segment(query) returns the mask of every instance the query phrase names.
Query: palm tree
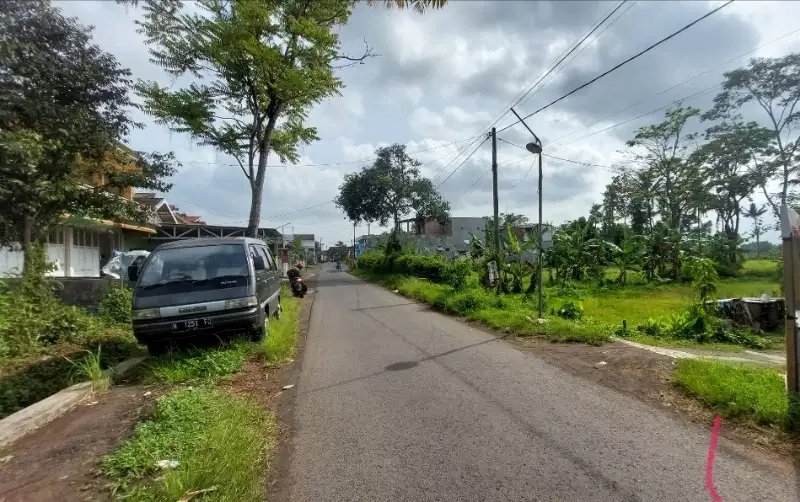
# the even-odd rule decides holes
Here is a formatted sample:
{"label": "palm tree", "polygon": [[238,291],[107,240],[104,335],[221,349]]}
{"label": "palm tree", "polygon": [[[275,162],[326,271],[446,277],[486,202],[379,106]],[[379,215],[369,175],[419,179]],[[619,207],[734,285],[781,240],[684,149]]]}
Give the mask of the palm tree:
{"label": "palm tree", "polygon": [[[411,8],[422,15],[427,9],[442,9],[447,2],[447,0],[382,0],[381,3],[383,3],[386,8],[391,8],[395,7],[401,9]],[[374,6],[380,2],[377,0],[367,0],[367,5]]]}
{"label": "palm tree", "polygon": [[766,205],[757,206],[751,199],[748,209],[744,212],[744,216],[753,220],[753,229],[752,234],[756,240],[756,258],[759,258],[760,252],[760,237],[763,233],[762,221],[761,218],[767,211]]}

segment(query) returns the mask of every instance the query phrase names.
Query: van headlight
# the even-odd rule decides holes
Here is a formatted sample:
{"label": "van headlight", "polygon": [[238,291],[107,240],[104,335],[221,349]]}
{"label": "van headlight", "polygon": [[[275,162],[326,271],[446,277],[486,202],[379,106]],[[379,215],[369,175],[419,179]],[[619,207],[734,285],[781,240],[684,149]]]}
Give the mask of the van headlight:
{"label": "van headlight", "polygon": [[132,320],[142,320],[155,319],[160,317],[160,308],[147,308],[149,309],[132,310]]}
{"label": "van headlight", "polygon": [[225,309],[239,309],[244,308],[253,307],[258,305],[258,300],[254,295],[249,297],[226,300],[225,305]]}

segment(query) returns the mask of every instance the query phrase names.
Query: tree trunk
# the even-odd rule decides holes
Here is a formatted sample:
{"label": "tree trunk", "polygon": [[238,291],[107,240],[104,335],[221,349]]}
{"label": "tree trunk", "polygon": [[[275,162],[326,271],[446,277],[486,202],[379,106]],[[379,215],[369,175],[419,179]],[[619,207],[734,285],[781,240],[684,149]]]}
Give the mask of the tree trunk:
{"label": "tree trunk", "polygon": [[23,254],[23,275],[28,275],[33,269],[34,260],[30,253],[32,249],[33,239],[33,234],[34,218],[28,215],[24,215],[23,218],[22,239],[21,246]]}
{"label": "tree trunk", "polygon": [[258,236],[258,230],[260,226],[261,212],[261,206],[263,195],[263,187],[265,182],[267,161],[270,148],[271,137],[282,109],[282,104],[273,99],[273,104],[267,112],[269,118],[265,128],[263,140],[259,146],[259,158],[257,171],[255,180],[250,179],[251,185],[251,205],[248,226],[246,232],[246,236],[254,238]]}

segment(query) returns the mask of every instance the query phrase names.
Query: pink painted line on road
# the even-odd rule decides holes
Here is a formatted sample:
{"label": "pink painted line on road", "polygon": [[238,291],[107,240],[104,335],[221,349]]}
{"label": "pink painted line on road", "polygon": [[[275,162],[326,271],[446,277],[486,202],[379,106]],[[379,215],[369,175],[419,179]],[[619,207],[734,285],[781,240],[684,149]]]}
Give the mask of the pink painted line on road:
{"label": "pink painted line on road", "polygon": [[719,438],[719,434],[721,426],[721,416],[715,416],[710,440],[706,466],[706,486],[713,501],[716,502],[722,502],[722,498],[719,495],[714,485],[713,474],[714,465]]}

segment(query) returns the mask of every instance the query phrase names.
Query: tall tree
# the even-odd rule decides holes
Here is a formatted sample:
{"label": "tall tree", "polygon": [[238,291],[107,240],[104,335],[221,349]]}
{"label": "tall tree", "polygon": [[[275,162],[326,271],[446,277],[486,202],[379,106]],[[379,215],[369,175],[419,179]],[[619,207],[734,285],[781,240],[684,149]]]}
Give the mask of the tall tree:
{"label": "tall tree", "polygon": [[191,9],[177,0],[145,0],[141,2],[144,13],[143,21],[137,22],[150,47],[151,60],[174,77],[191,76],[192,82],[182,88],[160,86],[157,82],[138,81],[136,88],[144,100],[143,109],[173,131],[187,133],[200,144],[208,145],[233,158],[250,184],[251,204],[247,234],[255,237],[260,222],[263,188],[266,180],[268,155],[273,151],[282,162],[297,162],[298,146],[318,139],[316,128],[306,125],[307,113],[312,106],[338,93],[344,84],[335,72],[339,60],[345,65],[360,62],[371,55],[369,47],[362,56],[353,57],[339,53],[340,41],[335,28],[346,23],[355,3],[351,0],[315,0],[251,1],[197,0]]}
{"label": "tall tree", "polygon": [[707,120],[720,120],[724,122],[739,122],[741,117],[740,108],[749,103],[755,103],[768,117],[768,125],[774,138],[775,150],[773,165],[775,169],[775,178],[782,188],[777,198],[768,193],[766,182],[760,186],[776,218],[780,221],[780,206],[785,205],[789,197],[789,187],[796,179],[800,162],[798,158],[800,143],[794,130],[800,121],[800,111],[797,107],[800,96],[800,54],[795,53],[780,58],[757,58],[751,59],[748,66],[724,74],[723,90],[714,99],[714,107],[702,116]]}
{"label": "tall tree", "polygon": [[[146,154],[129,150],[120,144],[134,125],[127,112],[131,104],[128,94],[130,72],[120,66],[113,56],[103,51],[91,41],[91,30],[64,16],[60,10],[41,0],[9,0],[0,8],[0,180],[0,244],[18,243],[27,254],[33,243],[44,240],[47,234],[66,214],[114,219],[144,219],[143,208],[121,198],[109,196],[109,192],[132,186],[166,192],[171,186],[163,180],[174,172],[174,159],[171,154]],[[89,188],[86,183],[91,173],[105,174],[104,186]]]}
{"label": "tall tree", "polygon": [[384,227],[392,220],[396,233],[399,229],[400,218],[414,212],[416,218],[422,220],[435,219],[443,223],[449,218],[450,204],[443,199],[429,179],[422,177],[419,170],[420,162],[410,157],[405,151],[405,145],[396,144],[376,150],[376,159],[372,165],[359,172],[346,175],[335,204],[342,209],[351,221],[379,222]]}
{"label": "tall tree", "polygon": [[[706,137],[709,141],[697,149],[692,156],[692,160],[701,166],[701,173],[706,181],[711,198],[711,208],[716,212],[726,237],[730,243],[738,241],[743,201],[751,196],[756,188],[764,183],[766,175],[761,168],[763,155],[770,147],[772,140],[772,132],[754,122],[746,123],[723,123],[708,129]],[[730,263],[736,263],[736,249],[731,249]]]}
{"label": "tall tree", "polygon": [[633,139],[627,142],[628,147],[637,147],[641,149],[634,154],[635,158],[655,180],[655,193],[662,219],[674,230],[681,230],[684,224],[684,218],[696,202],[695,194],[703,189],[697,167],[687,160],[697,134],[686,132],[688,122],[700,114],[699,110],[691,107],[685,108],[679,106],[666,109],[666,119],[660,123],[640,128]]}

